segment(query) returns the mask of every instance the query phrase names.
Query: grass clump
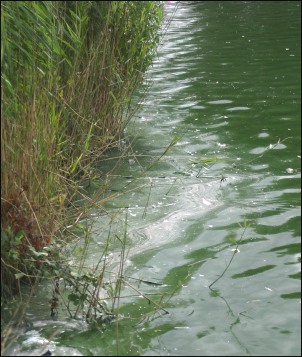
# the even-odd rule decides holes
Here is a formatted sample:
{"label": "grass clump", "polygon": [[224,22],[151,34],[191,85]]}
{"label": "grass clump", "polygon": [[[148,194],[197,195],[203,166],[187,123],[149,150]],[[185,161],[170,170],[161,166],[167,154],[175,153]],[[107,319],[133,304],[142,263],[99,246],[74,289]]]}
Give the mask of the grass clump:
{"label": "grass clump", "polygon": [[[160,2],[148,1],[108,2],[86,1],[21,1],[17,2],[3,1],[1,5],[1,92],[2,96],[1,123],[1,296],[12,296],[19,288],[20,279],[34,280],[43,273],[43,267],[57,269],[58,265],[54,266],[55,259],[66,239],[66,228],[76,224],[87,208],[74,207],[74,198],[79,195],[79,180],[89,179],[95,170],[94,164],[108,149],[118,146],[123,136],[123,130],[133,115],[137,106],[133,101],[133,94],[142,81],[144,73],[152,61],[159,38],[159,29],[163,16],[163,6]],[[100,190],[107,191],[107,182]],[[92,200],[88,204],[92,205],[96,202]]]}

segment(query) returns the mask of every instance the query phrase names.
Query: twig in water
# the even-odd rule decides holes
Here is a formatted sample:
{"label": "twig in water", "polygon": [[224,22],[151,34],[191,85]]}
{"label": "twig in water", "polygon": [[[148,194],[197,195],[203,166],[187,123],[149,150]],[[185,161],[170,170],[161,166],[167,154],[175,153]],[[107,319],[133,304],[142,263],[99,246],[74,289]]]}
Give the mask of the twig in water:
{"label": "twig in water", "polygon": [[155,286],[162,286],[165,284],[161,283],[153,282],[149,281],[136,278],[124,275],[123,274],[122,278],[126,278],[138,281],[139,282],[146,283],[144,284]]}
{"label": "twig in water", "polygon": [[236,248],[235,248],[232,256],[229,262],[224,270],[221,275],[219,275],[217,279],[209,285],[210,290],[211,288],[217,281],[221,279],[229,267],[235,255],[238,251],[238,247],[243,237],[245,232],[248,227],[245,222],[245,224],[244,229],[238,242],[237,243]]}
{"label": "twig in water", "polygon": [[124,283],[130,287],[132,289],[138,293],[142,296],[150,303],[151,303],[155,306],[160,310],[162,310],[165,314],[169,314],[169,312],[153,300],[152,300],[148,297],[146,297],[148,296],[137,289],[135,287],[125,280],[124,279]]}
{"label": "twig in water", "polygon": [[149,203],[151,192],[151,188],[152,190],[153,183],[151,178],[149,178],[150,182],[150,187],[148,195],[146,204],[144,210],[142,217],[144,219],[146,216],[147,210]]}

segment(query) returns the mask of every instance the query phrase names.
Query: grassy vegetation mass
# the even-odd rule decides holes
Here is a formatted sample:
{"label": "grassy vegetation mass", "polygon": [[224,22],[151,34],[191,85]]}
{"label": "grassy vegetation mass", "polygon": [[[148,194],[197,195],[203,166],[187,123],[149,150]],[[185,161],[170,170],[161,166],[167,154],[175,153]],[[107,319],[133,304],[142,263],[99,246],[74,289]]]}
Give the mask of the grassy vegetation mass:
{"label": "grassy vegetation mass", "polygon": [[2,96],[1,121],[1,295],[8,296],[19,290],[20,279],[35,279],[40,273],[43,266],[52,264],[52,256],[43,249],[60,240],[64,242],[64,227],[75,223],[82,213],[74,209],[74,199],[79,191],[79,180],[89,178],[93,172],[93,164],[110,148],[119,145],[124,129],[134,113],[136,106],[133,102],[133,94],[140,85],[145,71],[151,63],[159,40],[159,30],[163,17],[163,6],[161,2],[149,1],[2,1],[1,6],[1,92]]}

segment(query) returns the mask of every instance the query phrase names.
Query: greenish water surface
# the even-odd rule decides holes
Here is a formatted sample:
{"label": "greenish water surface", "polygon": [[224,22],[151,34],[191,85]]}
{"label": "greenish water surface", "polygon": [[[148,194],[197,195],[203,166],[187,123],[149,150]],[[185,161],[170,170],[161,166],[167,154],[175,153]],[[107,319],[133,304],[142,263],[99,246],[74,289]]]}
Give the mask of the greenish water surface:
{"label": "greenish water surface", "polygon": [[[134,278],[163,283],[155,287],[129,280],[132,286],[144,294],[163,294],[164,309],[142,320],[132,320],[132,316],[142,317],[152,310],[147,300],[141,297],[128,297],[120,301],[120,324],[112,323],[103,331],[92,331],[77,323],[57,324],[57,332],[53,340],[54,355],[117,356],[116,338],[118,333],[120,355],[190,356],[301,355],[301,218],[300,87],[300,41],[301,11],[300,2],[232,1],[165,2],[167,19],[175,12],[149,76],[153,83],[139,114],[129,126],[126,135],[137,136],[132,145],[131,161],[125,160],[113,187],[118,190],[150,163],[155,155],[160,155],[176,136],[178,141],[165,156],[139,179],[146,186],[108,203],[106,209],[113,211],[127,206],[129,248],[125,274]],[[97,260],[97,245],[105,238],[97,234],[88,259]],[[42,323],[33,329],[45,337],[47,330]],[[138,295],[128,285],[122,295]],[[208,288],[224,271],[233,256],[232,262],[220,280]],[[103,224],[101,217],[95,221],[96,227]],[[40,310],[39,319],[44,319]]]}

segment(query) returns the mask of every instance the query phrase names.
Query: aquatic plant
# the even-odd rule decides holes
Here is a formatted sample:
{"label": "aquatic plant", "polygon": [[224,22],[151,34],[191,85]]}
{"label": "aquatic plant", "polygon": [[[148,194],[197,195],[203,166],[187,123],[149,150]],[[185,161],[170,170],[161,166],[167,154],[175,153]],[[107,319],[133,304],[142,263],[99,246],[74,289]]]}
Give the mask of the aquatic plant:
{"label": "aquatic plant", "polygon": [[[162,4],[155,2],[78,2],[52,1],[14,2],[2,1],[1,6],[1,58],[2,80],[1,137],[1,189],[2,271],[2,294],[7,293],[17,287],[20,271],[29,276],[29,268],[23,258],[34,251],[39,252],[66,231],[65,227],[75,224],[82,215],[78,206],[75,210],[73,200],[79,193],[79,180],[91,179],[96,175],[95,162],[109,149],[119,146],[125,127],[137,108],[136,103],[132,103],[133,93],[143,80],[143,74],[151,63],[159,38],[158,30],[162,20]],[[103,186],[103,192],[108,188],[108,183]],[[93,199],[87,204],[95,204]],[[16,254],[9,254],[12,249]]]}

